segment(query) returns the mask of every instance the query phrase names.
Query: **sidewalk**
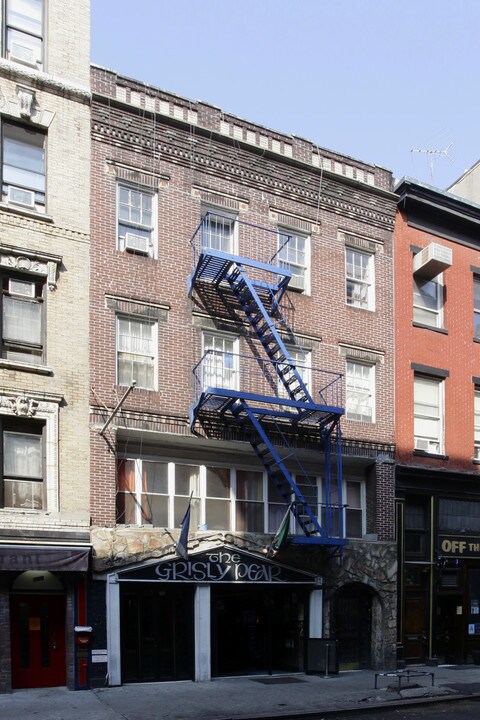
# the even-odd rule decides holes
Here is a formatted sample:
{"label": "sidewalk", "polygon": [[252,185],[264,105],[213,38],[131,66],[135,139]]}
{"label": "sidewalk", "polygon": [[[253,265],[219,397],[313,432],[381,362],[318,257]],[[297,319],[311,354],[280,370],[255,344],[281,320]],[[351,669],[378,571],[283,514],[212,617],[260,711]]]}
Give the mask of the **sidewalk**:
{"label": "sidewalk", "polygon": [[412,678],[410,685],[402,681],[402,689],[398,692],[398,680],[390,677],[378,677],[378,690],[375,690],[375,671],[342,672],[336,676],[302,675],[216,679],[209,683],[180,682],[125,685],[121,687],[72,692],[64,688],[53,688],[34,690],[19,690],[7,695],[0,695],[0,719],[6,720],[124,720],[214,720],[263,718],[307,714],[319,712],[324,716],[330,711],[363,710],[379,705],[396,706],[400,703],[425,702],[431,700],[478,696],[480,701],[480,666],[418,667],[423,671],[432,671],[434,675],[434,687],[429,676]]}

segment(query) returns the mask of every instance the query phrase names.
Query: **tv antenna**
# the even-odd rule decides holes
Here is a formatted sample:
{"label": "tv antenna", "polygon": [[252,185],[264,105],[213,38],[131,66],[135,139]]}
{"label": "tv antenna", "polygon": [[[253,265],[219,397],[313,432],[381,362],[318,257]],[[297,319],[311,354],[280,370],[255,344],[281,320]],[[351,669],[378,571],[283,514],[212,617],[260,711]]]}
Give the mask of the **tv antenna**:
{"label": "tv antenna", "polygon": [[429,164],[431,181],[432,185],[434,184],[434,165],[435,161],[441,157],[445,157],[452,163],[454,162],[453,158],[448,154],[453,145],[452,141],[446,148],[442,150],[428,149],[412,149],[410,153],[422,153],[427,155],[429,160]]}

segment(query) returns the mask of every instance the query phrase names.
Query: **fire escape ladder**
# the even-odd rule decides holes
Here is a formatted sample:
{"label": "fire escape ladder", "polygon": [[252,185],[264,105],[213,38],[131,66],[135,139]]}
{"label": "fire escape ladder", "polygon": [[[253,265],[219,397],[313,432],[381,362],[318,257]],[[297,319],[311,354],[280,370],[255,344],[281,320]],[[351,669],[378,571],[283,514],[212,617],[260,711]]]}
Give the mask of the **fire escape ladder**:
{"label": "fire escape ladder", "polygon": [[[242,265],[236,264],[227,276],[227,280],[232,290],[254,331],[261,343],[269,359],[274,365],[277,374],[290,399],[299,402],[313,402],[309,392],[276,327],[276,323],[267,310],[261,298],[255,282],[250,279]],[[281,317],[278,304],[282,284],[267,288],[272,299],[272,306],[277,314]]]}
{"label": "fire escape ladder", "polygon": [[[286,504],[291,504],[291,511],[306,537],[314,536],[321,537],[324,542],[328,542],[329,538],[317,520],[318,496],[317,488],[301,465],[295,451],[288,442],[278,423],[274,422],[273,429],[275,433],[281,440],[281,444],[274,447],[267,433],[254,412],[242,398],[232,406],[231,411],[238,424],[247,431],[249,442],[270,478],[284,499]],[[288,461],[290,465],[296,463],[299,471],[296,476],[301,478],[302,491],[298,486],[286,465]]]}

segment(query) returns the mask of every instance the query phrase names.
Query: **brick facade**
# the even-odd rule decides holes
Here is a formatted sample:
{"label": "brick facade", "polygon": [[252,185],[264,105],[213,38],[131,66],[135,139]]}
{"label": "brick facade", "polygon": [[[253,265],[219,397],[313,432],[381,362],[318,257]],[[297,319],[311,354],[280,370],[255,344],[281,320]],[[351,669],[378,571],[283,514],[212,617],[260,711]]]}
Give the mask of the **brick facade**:
{"label": "brick facade", "polygon": [[[202,356],[202,331],[226,332],[239,337],[239,354],[257,353],[258,344],[244,320],[230,310],[217,295],[194,292],[189,300],[186,285],[193,266],[191,239],[207,208],[221,214],[234,213],[238,220],[275,231],[279,225],[302,229],[311,237],[310,293],[288,292],[281,308],[300,343],[311,353],[311,366],[345,374],[347,359],[357,359],[375,366],[375,423],[343,419],[344,477],[364,481],[366,501],[364,530],[367,542],[386,541],[383,552],[394,559],[393,467],[394,415],[393,251],[392,239],[395,199],[391,191],[391,175],[387,171],[319,148],[306,140],[283,135],[232,116],[204,103],[194,103],[93,65],[92,146],[91,363],[91,510],[94,529],[94,562],[99,571],[171,553],[176,530],[158,528],[155,542],[137,527],[115,526],[116,455],[198,461],[258,463],[250,447],[227,428],[218,430],[215,440],[194,436],[189,429],[189,411],[194,391],[192,370]],[[139,314],[147,306],[158,321],[158,389],[133,389],[103,434],[101,430],[126,389],[116,382],[116,314]],[[155,189],[158,250],[148,257],[117,249],[117,181],[135,189]],[[347,306],[345,299],[345,236],[353,236],[374,254],[375,310]],[[376,639],[372,663],[391,662],[393,642],[390,629],[381,650]],[[306,446],[301,455],[310,471],[323,474],[323,458]],[[312,551],[302,557],[292,551],[291,562],[301,567],[324,562]],[[257,539],[229,533],[230,541],[256,550]],[[268,248],[256,245],[252,250],[258,259],[268,260]],[[366,578],[366,566],[353,562],[360,583]],[[348,579],[347,575],[338,578],[338,588]],[[374,589],[381,594],[381,583]]]}

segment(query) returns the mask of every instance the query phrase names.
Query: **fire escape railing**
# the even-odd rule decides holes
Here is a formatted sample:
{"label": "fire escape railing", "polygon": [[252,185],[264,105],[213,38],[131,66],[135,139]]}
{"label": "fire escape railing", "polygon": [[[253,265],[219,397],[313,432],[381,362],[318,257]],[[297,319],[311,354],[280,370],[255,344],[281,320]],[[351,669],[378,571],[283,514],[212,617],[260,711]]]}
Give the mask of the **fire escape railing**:
{"label": "fire escape railing", "polygon": [[[342,377],[339,373],[308,367],[305,354],[282,312],[282,299],[292,277],[288,249],[289,242],[296,236],[244,222],[231,217],[207,213],[192,237],[194,268],[189,280],[189,293],[206,286],[215,289],[242,311],[258,341],[258,354],[244,355],[208,350],[194,368],[194,399],[190,415],[192,430],[199,423],[207,434],[212,434],[214,426],[237,427],[246,436],[268,475],[290,508],[303,535],[295,536],[292,542],[313,542],[340,547],[347,542],[343,532],[340,418],[343,414]],[[325,455],[324,471],[325,501],[319,520],[318,488],[299,460],[297,451],[298,441],[316,445]],[[331,439],[337,451],[336,492],[331,489]],[[295,349],[294,358],[291,354],[292,343]]]}

